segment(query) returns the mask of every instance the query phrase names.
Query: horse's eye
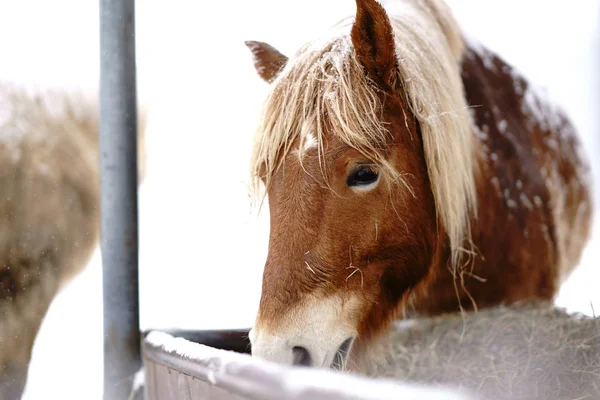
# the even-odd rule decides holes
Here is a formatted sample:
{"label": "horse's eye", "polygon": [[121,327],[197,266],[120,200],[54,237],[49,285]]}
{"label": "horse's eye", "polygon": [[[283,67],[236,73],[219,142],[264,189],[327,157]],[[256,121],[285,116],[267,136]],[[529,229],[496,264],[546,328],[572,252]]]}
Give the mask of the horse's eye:
{"label": "horse's eye", "polygon": [[377,182],[379,175],[377,170],[374,166],[370,165],[363,165],[355,169],[349,176],[347,180],[347,185],[351,187],[362,187],[371,185]]}

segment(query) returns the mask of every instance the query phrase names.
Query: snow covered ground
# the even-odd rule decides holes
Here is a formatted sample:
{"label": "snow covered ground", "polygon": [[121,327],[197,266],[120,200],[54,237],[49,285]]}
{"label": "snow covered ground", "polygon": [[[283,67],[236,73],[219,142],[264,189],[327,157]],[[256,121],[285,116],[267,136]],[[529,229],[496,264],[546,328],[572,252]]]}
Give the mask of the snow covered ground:
{"label": "snow covered ground", "polygon": [[[141,328],[173,326],[191,328],[247,327],[252,323],[259,298],[262,264],[267,251],[268,219],[251,213],[246,192],[247,162],[254,118],[266,86],[255,74],[244,39],[265,40],[287,54],[339,18],[354,12],[354,0],[323,0],[285,1],[270,0],[202,2],[190,0],[145,0],[138,5],[138,46],[141,99],[152,107],[149,136],[148,176],[140,191]],[[595,156],[600,150],[598,141],[600,98],[600,0],[566,1],[524,0],[449,0],[459,18],[475,35],[540,84],[547,86],[554,97],[563,103],[581,131],[588,151]],[[98,2],[89,0],[23,0],[17,1],[1,0],[0,5],[0,78],[94,87],[98,71]],[[98,251],[85,271],[56,298],[44,322],[35,348],[25,399],[100,399],[102,386],[101,263]],[[574,311],[592,314],[591,301],[600,314],[600,291],[593,284],[600,281],[598,228],[579,268],[563,288],[557,303]]]}

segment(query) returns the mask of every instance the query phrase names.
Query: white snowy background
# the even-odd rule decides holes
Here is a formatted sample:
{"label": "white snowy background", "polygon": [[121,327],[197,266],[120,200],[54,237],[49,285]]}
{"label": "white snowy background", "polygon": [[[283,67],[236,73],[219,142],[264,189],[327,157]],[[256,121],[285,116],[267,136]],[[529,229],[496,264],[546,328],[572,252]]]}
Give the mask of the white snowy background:
{"label": "white snowy background", "polygon": [[[259,299],[262,268],[267,249],[268,216],[251,214],[245,185],[253,124],[266,86],[256,75],[243,40],[265,40],[287,54],[339,19],[355,11],[354,0],[241,0],[237,1],[143,0],[137,6],[139,98],[150,107],[147,178],[140,190],[140,223],[141,327],[223,328],[251,326]],[[460,21],[483,42],[544,87],[567,109],[581,133],[596,170],[600,144],[597,136],[600,129],[600,0],[456,0],[449,1]],[[98,0],[0,0],[0,79],[93,88],[97,84],[99,31]],[[34,351],[25,399],[101,399],[102,383],[101,259],[98,250],[88,266],[54,301],[43,324]],[[579,268],[565,285],[557,301],[560,306],[592,315],[591,301],[600,314],[600,268],[597,264],[599,240],[596,233]]]}

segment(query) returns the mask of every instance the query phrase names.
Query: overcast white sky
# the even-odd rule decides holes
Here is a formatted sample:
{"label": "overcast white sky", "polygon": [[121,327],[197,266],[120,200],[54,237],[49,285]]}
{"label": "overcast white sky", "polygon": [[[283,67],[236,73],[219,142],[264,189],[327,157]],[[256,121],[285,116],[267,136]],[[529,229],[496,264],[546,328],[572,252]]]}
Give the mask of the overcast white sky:
{"label": "overcast white sky", "polygon": [[[262,266],[267,248],[268,220],[251,215],[246,191],[247,161],[255,116],[266,87],[255,74],[244,39],[265,40],[288,54],[338,19],[354,12],[354,0],[250,1],[145,0],[138,5],[138,68],[141,100],[151,106],[148,177],[140,191],[142,328],[172,326],[192,328],[248,327],[252,322],[259,297]],[[565,106],[580,129],[588,151],[597,159],[600,124],[600,38],[599,34],[600,2],[596,0],[565,1],[523,0],[450,0],[458,18],[473,34],[550,91]],[[87,0],[0,0],[0,79],[89,87],[96,86],[98,70],[98,1]],[[26,399],[100,399],[102,378],[101,283],[100,257],[97,253],[89,266],[54,302],[43,326],[34,353]],[[592,283],[600,281],[596,242],[587,251],[581,267],[566,285],[557,303],[591,315],[590,300],[600,309],[600,292]]]}

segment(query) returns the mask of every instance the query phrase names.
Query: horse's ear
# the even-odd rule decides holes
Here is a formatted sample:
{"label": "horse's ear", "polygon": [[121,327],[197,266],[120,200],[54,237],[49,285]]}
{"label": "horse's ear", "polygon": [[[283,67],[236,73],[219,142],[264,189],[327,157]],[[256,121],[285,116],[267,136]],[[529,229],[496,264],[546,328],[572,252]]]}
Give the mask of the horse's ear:
{"label": "horse's ear", "polygon": [[280,70],[284,67],[288,60],[286,56],[280,53],[277,49],[266,43],[255,41],[246,41],[245,44],[250,50],[252,52],[254,65],[257,72],[263,80],[269,83],[273,81],[277,76]]}
{"label": "horse's ear", "polygon": [[393,30],[385,9],[375,0],[356,0],[357,6],[356,18],[351,31],[351,38],[358,60],[364,68],[369,77],[385,89],[395,90],[398,79],[398,71]]}

